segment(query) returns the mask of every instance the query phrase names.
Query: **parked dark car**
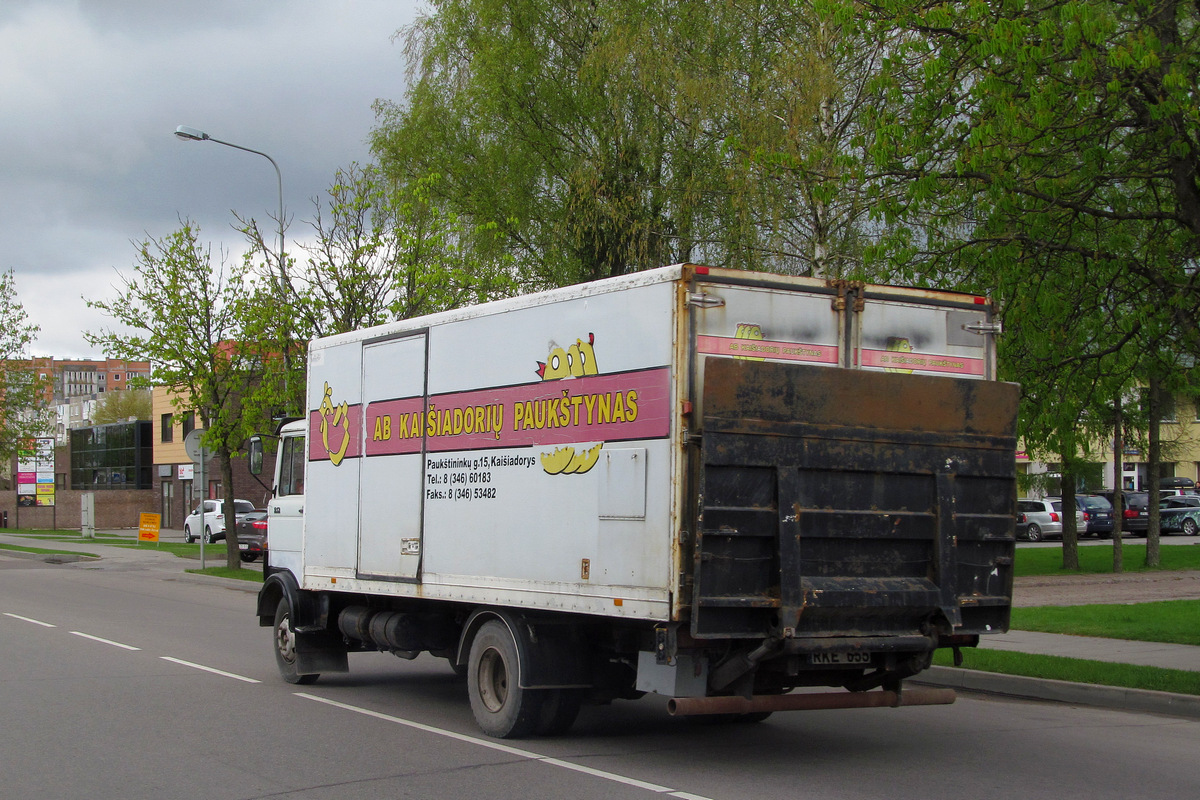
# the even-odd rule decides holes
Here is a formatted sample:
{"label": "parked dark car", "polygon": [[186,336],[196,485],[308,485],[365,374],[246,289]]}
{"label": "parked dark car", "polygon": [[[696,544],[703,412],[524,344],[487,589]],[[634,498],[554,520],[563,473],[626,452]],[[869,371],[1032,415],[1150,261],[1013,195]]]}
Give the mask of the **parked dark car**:
{"label": "parked dark car", "polygon": [[[1147,532],[1149,525],[1149,494],[1145,492],[1123,492],[1122,496],[1122,531],[1130,533],[1137,533],[1143,535]],[[1106,499],[1112,504],[1114,493],[1110,491],[1097,493]]]}
{"label": "parked dark car", "polygon": [[[1077,507],[1082,514],[1083,524],[1076,527],[1079,536],[1089,536],[1110,538],[1114,527],[1113,516],[1113,508],[1111,502],[1104,497],[1097,495],[1076,494],[1075,499]],[[1046,498],[1059,502],[1061,498]]]}
{"label": "parked dark car", "polygon": [[1160,508],[1160,529],[1162,533],[1177,532],[1192,536],[1200,532],[1200,496],[1192,494],[1168,497],[1163,498]]}
{"label": "parked dark car", "polygon": [[266,556],[268,548],[267,539],[267,512],[263,510],[254,510],[239,518],[236,529],[240,553],[240,557],[243,562],[253,562]]}

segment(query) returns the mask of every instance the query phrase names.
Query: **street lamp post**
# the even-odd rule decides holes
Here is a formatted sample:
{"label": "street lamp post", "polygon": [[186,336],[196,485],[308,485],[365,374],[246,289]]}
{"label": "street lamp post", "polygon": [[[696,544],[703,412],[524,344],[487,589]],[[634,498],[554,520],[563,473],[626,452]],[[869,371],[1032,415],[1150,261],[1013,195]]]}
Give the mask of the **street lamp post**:
{"label": "street lamp post", "polygon": [[284,299],[285,287],[288,285],[284,261],[284,210],[281,171],[273,158],[266,153],[233,143],[214,138],[205,132],[191,127],[181,125],[174,132],[175,136],[182,140],[189,141],[209,141],[262,156],[270,162],[276,171],[279,200],[278,234],[279,238],[278,266],[280,283],[279,287],[281,299]]}
{"label": "street lamp post", "polygon": [[[180,124],[175,131],[175,136],[184,141],[209,141],[262,156],[270,162],[276,171],[279,200],[278,234],[279,240],[278,265],[278,289],[281,302],[286,301],[290,283],[287,277],[285,261],[284,232],[284,210],[281,172],[275,160],[267,153],[215,138],[203,131]],[[288,369],[290,342],[290,331],[285,328],[283,345],[285,366],[284,387],[287,396]]]}

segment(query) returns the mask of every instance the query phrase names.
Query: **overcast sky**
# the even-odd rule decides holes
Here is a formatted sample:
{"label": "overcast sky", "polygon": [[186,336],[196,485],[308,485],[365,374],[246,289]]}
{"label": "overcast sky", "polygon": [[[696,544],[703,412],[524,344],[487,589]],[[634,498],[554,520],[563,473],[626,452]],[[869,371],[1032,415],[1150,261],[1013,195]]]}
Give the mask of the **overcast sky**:
{"label": "overcast sky", "polygon": [[243,239],[231,226],[233,209],[273,229],[278,196],[275,172],[266,158],[209,142],[184,142],[172,135],[178,125],[192,126],[220,139],[271,154],[282,172],[285,210],[297,235],[339,167],[370,160],[367,138],[374,123],[373,101],[403,99],[405,68],[402,46],[392,35],[415,18],[419,0],[206,0],[184,4],[162,0],[0,0],[0,269],[15,271],[18,295],[32,322],[42,328],[32,354],[63,358],[104,356],[87,345],[81,333],[108,325],[110,319],[87,308],[83,298],[115,299],[116,270],[129,274],[135,261],[134,240],[162,237],[178,229],[181,216],[200,224],[202,240],[233,251],[243,247]]}

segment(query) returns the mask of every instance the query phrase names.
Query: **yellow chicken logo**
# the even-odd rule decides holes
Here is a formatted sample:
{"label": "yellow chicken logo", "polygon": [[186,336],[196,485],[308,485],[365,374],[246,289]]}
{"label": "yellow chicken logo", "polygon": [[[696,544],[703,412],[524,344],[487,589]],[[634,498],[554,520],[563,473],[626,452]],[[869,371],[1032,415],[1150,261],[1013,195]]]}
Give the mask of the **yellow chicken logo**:
{"label": "yellow chicken logo", "polygon": [[544,381],[598,374],[594,353],[594,334],[590,333],[587,343],[580,339],[566,349],[556,346],[552,347],[546,362],[538,361],[537,375]]}
{"label": "yellow chicken logo", "polygon": [[[913,351],[911,344],[907,338],[897,337],[888,337],[886,344],[886,350],[890,352],[909,353]],[[906,368],[889,367],[884,370],[888,372],[910,374],[914,370]]]}
{"label": "yellow chicken logo", "polygon": [[[567,349],[553,344],[545,362],[538,361],[537,375],[544,381],[568,379],[599,374],[594,351],[595,335],[589,332],[587,342],[579,339]],[[557,448],[553,451],[540,454],[540,460],[545,472],[552,475],[581,474],[588,472],[597,462],[603,441],[585,449],[578,449],[569,445]]]}
{"label": "yellow chicken logo", "polygon": [[[350,441],[348,405],[345,401],[335,407],[331,401],[332,394],[330,385],[327,381],[324,385],[324,393],[322,401],[318,409],[321,415],[320,430],[323,444],[334,466],[339,466],[346,454]],[[335,448],[330,445],[330,429],[336,430],[340,426],[343,430],[340,444]]]}
{"label": "yellow chicken logo", "polygon": [[[760,325],[752,323],[737,323],[734,336],[735,339],[745,339],[762,341],[764,338]],[[765,361],[765,357],[745,356],[734,356],[739,360]]]}

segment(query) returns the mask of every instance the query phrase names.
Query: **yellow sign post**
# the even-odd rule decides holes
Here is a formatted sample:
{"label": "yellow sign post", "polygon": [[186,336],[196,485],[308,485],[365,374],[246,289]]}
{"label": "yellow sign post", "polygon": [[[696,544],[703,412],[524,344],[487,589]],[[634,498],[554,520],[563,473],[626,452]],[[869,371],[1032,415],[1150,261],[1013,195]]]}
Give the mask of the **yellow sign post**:
{"label": "yellow sign post", "polygon": [[158,543],[161,520],[161,515],[153,513],[140,513],[138,540]]}

